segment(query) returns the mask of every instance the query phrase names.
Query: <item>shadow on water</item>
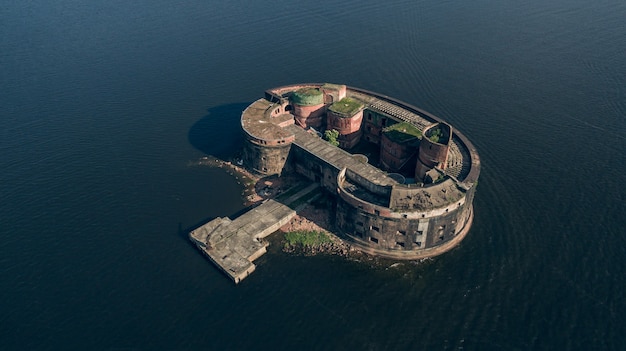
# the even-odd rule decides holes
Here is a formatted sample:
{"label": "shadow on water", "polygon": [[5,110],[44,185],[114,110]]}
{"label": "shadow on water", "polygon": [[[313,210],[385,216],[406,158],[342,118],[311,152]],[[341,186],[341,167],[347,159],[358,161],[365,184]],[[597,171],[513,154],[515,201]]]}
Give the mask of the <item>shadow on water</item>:
{"label": "shadow on water", "polygon": [[240,129],[240,117],[242,112],[250,103],[234,103],[209,108],[206,115],[192,125],[188,133],[188,138],[189,142],[193,147],[206,154],[215,156],[217,158],[225,160],[232,156],[238,151],[241,146],[243,139]]}
{"label": "shadow on water", "polygon": [[[221,162],[228,160],[236,155],[240,150],[243,143],[243,137],[240,126],[240,117],[242,112],[250,103],[233,103],[208,108],[206,114],[192,125],[188,132],[188,141],[194,148],[200,151],[209,157],[202,160],[202,165],[218,167]],[[191,231],[216,218],[215,216],[208,216],[190,225],[179,222],[177,230],[178,236],[182,238],[191,245],[195,247],[192,242],[188,240],[188,236]],[[235,218],[248,211],[255,206],[246,206],[228,217]],[[225,170],[226,172],[231,173],[232,171]]]}

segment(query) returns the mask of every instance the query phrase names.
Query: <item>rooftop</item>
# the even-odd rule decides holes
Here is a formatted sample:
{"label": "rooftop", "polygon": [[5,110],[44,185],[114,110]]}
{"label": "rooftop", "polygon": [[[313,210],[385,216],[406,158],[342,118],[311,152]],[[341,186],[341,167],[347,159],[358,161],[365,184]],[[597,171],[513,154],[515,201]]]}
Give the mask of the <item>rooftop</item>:
{"label": "rooftop", "polygon": [[358,112],[363,109],[364,105],[363,103],[355,99],[350,98],[346,97],[332,104],[329,108],[329,110],[345,117],[352,117]]}
{"label": "rooftop", "polygon": [[305,87],[297,90],[292,93],[290,97],[293,103],[300,105],[305,106],[317,105],[323,103],[323,94],[318,88],[312,87]]}
{"label": "rooftop", "polygon": [[322,89],[337,90],[341,90],[339,89],[345,88],[345,85],[339,84],[329,83],[325,83],[322,85]]}
{"label": "rooftop", "polygon": [[280,124],[293,120],[293,116],[290,114],[284,114],[273,117],[271,117],[271,111],[274,106],[272,103],[264,99],[259,99],[253,103],[243,112],[241,121],[243,129],[249,134],[257,139],[268,140],[278,140],[287,138],[293,136],[293,133],[290,133],[280,126]]}
{"label": "rooftop", "polygon": [[296,139],[294,144],[298,146],[319,158],[322,159],[339,170],[346,168],[377,185],[388,186],[397,184],[397,181],[388,176],[385,172],[367,163],[364,163],[354,158],[352,154],[335,146],[334,146],[320,138],[307,132],[300,127],[295,125],[291,125],[285,128],[295,134]]}
{"label": "rooftop", "polygon": [[[339,114],[351,111],[350,105],[373,110],[386,115],[399,122],[385,129],[386,136],[397,142],[417,142],[425,129],[441,121],[436,117],[415,107],[382,95],[372,92],[349,87],[347,91],[347,97],[333,104],[330,110],[337,110]],[[293,114],[286,113],[271,117],[271,112],[279,106],[265,99],[259,99],[252,104],[243,112],[241,121],[244,131],[254,138],[268,141],[295,138],[296,144],[303,145],[311,143],[302,139],[306,132],[298,127],[290,126],[293,122]],[[446,173],[463,182],[473,182],[480,169],[480,161],[473,145],[457,130],[451,129],[452,135]],[[322,96],[320,89],[327,85],[313,83],[288,86],[272,89],[273,93],[284,97],[293,96],[296,91]],[[361,168],[352,157],[352,162],[348,161],[349,153],[332,146],[327,143],[322,141],[313,148],[323,150],[322,158],[342,158],[347,155],[345,160],[337,164],[350,165],[351,169]],[[338,154],[331,157],[335,153],[326,147],[338,150]],[[371,174],[384,173],[380,170]]]}
{"label": "rooftop", "polygon": [[412,140],[415,141],[421,139],[422,135],[421,131],[415,126],[407,122],[400,122],[387,127],[382,132],[391,140],[398,143],[404,143]]}

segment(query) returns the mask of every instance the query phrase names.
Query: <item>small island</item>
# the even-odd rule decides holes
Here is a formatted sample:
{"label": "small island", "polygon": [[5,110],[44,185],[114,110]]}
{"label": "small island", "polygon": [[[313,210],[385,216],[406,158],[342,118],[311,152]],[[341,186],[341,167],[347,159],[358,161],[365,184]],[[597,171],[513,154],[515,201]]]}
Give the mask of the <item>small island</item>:
{"label": "small island", "polygon": [[[473,199],[480,171],[480,160],[476,149],[465,136],[441,119],[416,107],[378,93],[338,84],[312,83],[285,86],[267,90],[264,97],[252,103],[242,113],[241,124],[245,139],[240,160],[241,167],[262,182],[278,181],[281,185],[272,187],[274,193],[236,219],[217,218],[190,232],[190,238],[204,254],[237,283],[254,271],[253,261],[266,252],[267,243],[262,239],[281,228],[290,233],[287,242],[305,244],[311,242],[342,252],[354,250],[371,255],[398,260],[416,260],[441,254],[456,246],[468,234],[473,218]],[[333,230],[330,236],[311,229],[293,226],[293,218],[307,219],[306,205],[321,197],[329,198],[325,226]]]}

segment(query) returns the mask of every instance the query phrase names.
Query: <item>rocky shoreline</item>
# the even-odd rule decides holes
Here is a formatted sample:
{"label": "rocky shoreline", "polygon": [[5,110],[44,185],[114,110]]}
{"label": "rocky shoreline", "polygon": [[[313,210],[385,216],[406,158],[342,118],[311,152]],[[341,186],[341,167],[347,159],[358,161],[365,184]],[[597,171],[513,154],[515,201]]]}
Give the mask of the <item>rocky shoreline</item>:
{"label": "rocky shoreline", "polygon": [[236,157],[230,160],[222,160],[212,156],[205,156],[194,162],[189,162],[189,166],[206,166],[214,168],[221,168],[225,169],[227,173],[235,177],[238,183],[245,186],[242,196],[245,198],[244,205],[247,206],[255,205],[265,199],[265,198],[259,195],[256,190],[256,185],[260,180],[260,178],[252,174],[242,167],[241,161]]}
{"label": "rocky shoreline", "polygon": [[292,254],[297,254],[307,256],[312,256],[320,254],[332,254],[347,257],[351,249],[350,245],[343,243],[338,243],[333,242],[329,243],[325,243],[318,245],[309,246],[297,245],[292,245],[285,243],[282,250],[284,252]]}

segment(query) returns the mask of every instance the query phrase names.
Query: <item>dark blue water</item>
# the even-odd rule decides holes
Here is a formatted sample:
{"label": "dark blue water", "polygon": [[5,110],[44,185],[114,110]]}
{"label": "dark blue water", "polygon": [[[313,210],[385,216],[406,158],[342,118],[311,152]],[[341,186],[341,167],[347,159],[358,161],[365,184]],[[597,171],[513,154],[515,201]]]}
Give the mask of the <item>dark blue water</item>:
{"label": "dark blue water", "polygon": [[[450,350],[623,349],[625,344],[626,219],[626,3],[618,0],[589,1],[303,1],[244,2],[192,1],[118,1],[97,2],[61,0],[6,2],[0,8],[0,344],[5,350],[76,349],[139,350],[164,349],[446,349]],[[425,264],[383,269],[330,257],[305,258],[285,255],[276,248],[260,259],[256,273],[236,287],[188,243],[185,230],[216,216],[229,216],[242,209],[241,185],[225,171],[193,165],[206,154],[226,157],[239,146],[239,111],[270,87],[306,81],[343,83],[393,96],[437,114],[464,132],[476,145],[484,162],[475,204],[476,216],[472,230],[460,247]]]}

